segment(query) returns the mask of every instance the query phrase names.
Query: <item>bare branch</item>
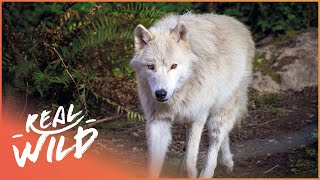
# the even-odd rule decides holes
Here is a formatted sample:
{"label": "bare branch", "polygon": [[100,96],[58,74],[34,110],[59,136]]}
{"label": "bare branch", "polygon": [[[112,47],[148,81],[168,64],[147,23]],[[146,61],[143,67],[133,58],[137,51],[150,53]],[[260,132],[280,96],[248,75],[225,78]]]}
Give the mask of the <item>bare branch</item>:
{"label": "bare branch", "polygon": [[[71,74],[68,69],[68,67],[65,63],[64,60],[60,54],[56,49],[57,48],[53,47],[45,42],[44,41],[44,45],[51,48],[52,49],[53,49],[58,56],[62,63],[65,69],[65,70],[72,80],[76,87],[78,94],[79,98],[80,96],[80,91],[77,84],[75,80]],[[89,115],[88,114],[88,111],[87,106],[85,102],[82,102],[84,106],[85,110],[85,116]]]}
{"label": "bare branch", "polygon": [[259,126],[264,125],[277,120],[278,119],[273,119],[275,120],[271,120],[260,124],[249,124],[245,126],[243,126],[243,128],[248,127],[255,126]]}
{"label": "bare branch", "polygon": [[267,173],[271,171],[280,165],[277,165],[268,170],[262,173]]}
{"label": "bare branch", "polygon": [[84,129],[89,128],[101,123],[110,121],[121,118],[123,116],[121,115],[114,115],[116,116],[107,117],[96,121],[86,125],[83,127]]}

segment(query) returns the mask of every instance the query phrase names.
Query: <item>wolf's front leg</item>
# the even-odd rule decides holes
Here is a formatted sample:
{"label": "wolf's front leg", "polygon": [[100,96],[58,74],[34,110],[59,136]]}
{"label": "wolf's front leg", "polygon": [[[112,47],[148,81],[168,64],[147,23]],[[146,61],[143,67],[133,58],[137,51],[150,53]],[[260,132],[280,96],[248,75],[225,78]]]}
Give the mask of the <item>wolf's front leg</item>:
{"label": "wolf's front leg", "polygon": [[167,121],[163,120],[153,120],[147,124],[146,130],[149,155],[149,169],[148,173],[149,177],[154,178],[155,178],[159,177],[161,170],[165,157],[168,147],[171,141],[171,123]]}
{"label": "wolf's front leg", "polygon": [[197,170],[196,166],[197,162],[197,159],[199,148],[202,132],[204,125],[204,123],[194,122],[188,126],[187,141],[186,153],[183,166],[186,171],[189,178],[196,178],[197,176]]}

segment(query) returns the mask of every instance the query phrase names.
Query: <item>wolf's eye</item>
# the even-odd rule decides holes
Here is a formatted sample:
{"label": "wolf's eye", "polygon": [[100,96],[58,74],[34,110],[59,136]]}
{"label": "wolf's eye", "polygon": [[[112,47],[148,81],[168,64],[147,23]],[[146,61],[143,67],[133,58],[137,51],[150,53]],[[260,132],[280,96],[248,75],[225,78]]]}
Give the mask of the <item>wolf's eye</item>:
{"label": "wolf's eye", "polygon": [[147,69],[154,70],[155,69],[155,65],[151,64],[150,64],[146,66],[149,68]]}
{"label": "wolf's eye", "polygon": [[177,64],[172,64],[171,67],[171,69],[175,69],[177,66]]}

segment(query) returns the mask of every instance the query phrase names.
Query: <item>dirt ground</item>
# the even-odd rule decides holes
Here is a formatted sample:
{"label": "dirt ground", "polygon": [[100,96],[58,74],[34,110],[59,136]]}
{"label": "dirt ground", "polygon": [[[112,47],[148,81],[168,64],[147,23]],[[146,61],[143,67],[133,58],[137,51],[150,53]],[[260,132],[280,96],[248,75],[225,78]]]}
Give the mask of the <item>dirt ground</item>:
{"label": "dirt ground", "polygon": [[[272,93],[260,94],[252,90],[250,92],[249,110],[247,117],[242,120],[241,128],[235,127],[230,136],[231,142],[231,151],[233,152],[235,164],[233,172],[229,173],[225,172],[223,167],[218,166],[215,172],[215,177],[318,177],[318,87],[309,87],[298,92],[290,91],[279,93]],[[121,163],[135,167],[147,168],[147,148],[145,134],[145,126],[144,122],[138,122],[121,119],[100,124],[96,126],[99,132],[98,138],[94,142],[88,150],[97,155],[107,155],[111,153]],[[168,152],[161,176],[162,177],[180,177],[178,174],[178,169],[185,152],[185,127],[182,125],[174,125],[172,130],[173,132],[173,140]],[[208,145],[207,131],[205,129],[200,147],[198,164],[200,169],[203,160],[205,156]],[[11,102],[17,101],[23,105],[22,100],[14,100],[13,96],[8,96],[9,105],[4,104],[5,108],[14,107],[20,107]],[[137,172],[136,177],[145,177],[146,173]],[[27,112],[32,112],[32,104],[26,111]],[[6,96],[4,96],[4,102],[6,102]]]}
{"label": "dirt ground", "polygon": [[[318,87],[306,88],[298,92],[290,91],[279,93],[260,94],[252,90],[250,92],[250,103],[248,115],[242,122],[241,128],[235,128],[231,134],[231,149],[234,154],[234,158],[235,164],[233,172],[227,174],[222,167],[218,166],[215,172],[215,177],[318,177],[318,114],[317,110],[318,104]],[[89,149],[97,154],[102,154],[110,152],[116,153],[120,162],[134,166],[147,167],[147,148],[144,130],[145,126],[143,122],[135,122],[123,120],[115,120],[98,126],[99,130],[99,135],[93,146]],[[163,169],[161,177],[178,177],[178,169],[185,151],[185,127],[181,125],[174,125],[172,130],[173,132],[173,141],[169,149]],[[205,156],[208,143],[207,132],[204,130],[200,148],[198,164],[200,169]],[[142,177],[146,174],[137,174],[138,177]]]}

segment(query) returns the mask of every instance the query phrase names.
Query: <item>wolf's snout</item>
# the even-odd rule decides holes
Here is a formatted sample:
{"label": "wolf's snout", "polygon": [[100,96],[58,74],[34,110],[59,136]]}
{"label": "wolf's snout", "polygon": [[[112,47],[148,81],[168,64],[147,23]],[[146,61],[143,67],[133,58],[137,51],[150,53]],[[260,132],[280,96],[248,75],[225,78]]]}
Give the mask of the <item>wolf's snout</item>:
{"label": "wolf's snout", "polygon": [[167,95],[167,91],[163,89],[159,89],[161,90],[156,90],[155,93],[155,97],[156,95],[157,99],[161,101],[161,100],[165,100],[165,99]]}

